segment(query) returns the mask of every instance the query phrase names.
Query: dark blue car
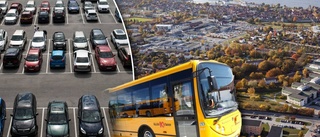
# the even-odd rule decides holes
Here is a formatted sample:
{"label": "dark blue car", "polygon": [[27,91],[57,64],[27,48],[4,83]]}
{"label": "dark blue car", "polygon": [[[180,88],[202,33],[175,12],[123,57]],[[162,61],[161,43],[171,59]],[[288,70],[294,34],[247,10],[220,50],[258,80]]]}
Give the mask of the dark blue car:
{"label": "dark blue car", "polygon": [[65,62],[66,58],[65,53],[63,50],[54,50],[51,52],[50,59],[50,68],[65,68]]}
{"label": "dark blue car", "polygon": [[79,5],[76,0],[69,0],[67,5],[68,7],[68,12],[71,13],[79,13],[79,8],[80,10]]}
{"label": "dark blue car", "polygon": [[3,132],[6,116],[6,105],[5,101],[1,98],[0,99],[0,126],[1,134],[0,132],[1,137],[3,136]]}

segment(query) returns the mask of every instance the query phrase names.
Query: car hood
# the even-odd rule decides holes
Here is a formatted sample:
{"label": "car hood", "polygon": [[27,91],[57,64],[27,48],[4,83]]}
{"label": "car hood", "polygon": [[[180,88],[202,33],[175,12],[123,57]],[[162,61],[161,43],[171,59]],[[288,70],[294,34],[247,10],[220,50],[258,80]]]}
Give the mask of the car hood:
{"label": "car hood", "polygon": [[13,120],[13,123],[12,123],[15,128],[21,129],[25,129],[32,128],[34,125],[34,119],[31,119],[27,120]]}
{"label": "car hood", "polygon": [[23,43],[22,39],[21,41],[12,41],[11,39],[10,44],[11,45],[19,45],[23,44]]}
{"label": "car hood", "polygon": [[111,65],[115,64],[116,60],[115,62],[115,58],[100,58],[100,63],[107,65]]}
{"label": "car hood", "polygon": [[98,8],[109,8],[109,5],[98,5]]}
{"label": "car hood", "polygon": [[107,41],[105,40],[94,40],[94,43],[98,45],[103,45],[107,44]]}
{"label": "car hood", "polygon": [[54,7],[55,10],[64,10],[64,7]]}
{"label": "car hood", "polygon": [[0,41],[0,46],[4,46],[4,41]]}
{"label": "car hood", "polygon": [[35,11],[35,7],[28,7],[24,9],[27,11]]}
{"label": "car hood", "polygon": [[49,124],[47,128],[47,133],[52,136],[63,136],[67,134],[68,134],[68,125],[66,124],[53,125]]}
{"label": "car hood", "polygon": [[128,40],[126,39],[122,40],[124,39],[116,39],[115,42],[121,45],[122,44],[128,44]]}
{"label": "car hood", "polygon": [[7,7],[0,7],[2,10],[2,11],[6,11]]}
{"label": "car hood", "polygon": [[39,61],[25,61],[25,65],[27,65],[29,67],[35,66],[39,64]]}
{"label": "car hood", "polygon": [[87,45],[87,43],[74,43],[74,46],[77,47],[86,47]]}
{"label": "car hood", "polygon": [[45,45],[45,42],[33,42],[31,43],[32,47],[41,47]]}
{"label": "car hood", "polygon": [[82,122],[80,126],[85,130],[86,130],[87,134],[89,132],[92,132],[97,133],[103,126],[100,122],[92,123]]}
{"label": "car hood", "polygon": [[66,43],[64,42],[54,42],[54,45],[64,45]]}
{"label": "car hood", "polygon": [[5,20],[16,20],[18,18],[16,17],[5,17]]}

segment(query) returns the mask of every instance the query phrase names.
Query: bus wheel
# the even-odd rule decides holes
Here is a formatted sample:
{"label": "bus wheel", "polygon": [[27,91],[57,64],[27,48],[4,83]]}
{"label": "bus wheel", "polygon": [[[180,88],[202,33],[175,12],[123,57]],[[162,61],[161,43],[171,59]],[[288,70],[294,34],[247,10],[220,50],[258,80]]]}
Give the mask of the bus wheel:
{"label": "bus wheel", "polygon": [[143,131],[143,136],[141,137],[155,137],[155,136],[152,130],[148,128],[145,128]]}
{"label": "bus wheel", "polygon": [[151,117],[151,112],[147,111],[146,114],[147,117]]}

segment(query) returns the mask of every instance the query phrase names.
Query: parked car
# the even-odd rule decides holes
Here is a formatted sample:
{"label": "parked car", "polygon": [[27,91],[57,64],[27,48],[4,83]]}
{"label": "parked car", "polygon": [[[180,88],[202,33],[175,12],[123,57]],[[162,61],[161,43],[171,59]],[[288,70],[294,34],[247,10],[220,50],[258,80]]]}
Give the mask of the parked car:
{"label": "parked car", "polygon": [[83,8],[84,12],[88,10],[94,10],[94,6],[91,1],[85,1],[82,8]]}
{"label": "parked car", "polygon": [[29,0],[27,3],[24,11],[31,11],[33,15],[34,14],[35,14],[37,10],[36,5],[34,0]]}
{"label": "parked car", "polygon": [[65,52],[62,50],[53,50],[50,55],[50,68],[65,68],[66,60]]}
{"label": "parked car", "polygon": [[1,0],[0,3],[1,14],[2,13],[4,15],[7,13],[8,9],[8,4],[7,0]]}
{"label": "parked car", "polygon": [[54,32],[52,39],[53,46],[53,50],[59,49],[66,50],[66,40],[67,42],[65,35],[62,31],[56,31],[58,32]]}
{"label": "parked car", "polygon": [[25,71],[40,71],[43,60],[41,49],[37,48],[31,48],[28,52],[26,57],[24,58],[25,60],[24,67]]}
{"label": "parked car", "polygon": [[125,34],[124,30],[120,29],[116,29],[112,31],[110,35],[111,39],[111,41],[113,44],[116,50],[117,49],[119,48],[117,47],[124,46],[128,45],[129,41],[127,38],[126,33]]}
{"label": "parked car", "polygon": [[94,29],[91,29],[90,34],[90,40],[92,48],[95,49],[96,46],[99,45],[108,45],[108,41],[107,43],[106,37],[101,29],[96,28],[92,28]]}
{"label": "parked car", "polygon": [[87,21],[98,21],[98,17],[96,11],[94,10],[88,9],[90,10],[86,10],[85,12],[85,16]]}
{"label": "parked car", "polygon": [[23,11],[21,15],[20,22],[22,24],[32,24],[33,20],[33,13],[30,11]]}
{"label": "parked car", "polygon": [[25,48],[25,46],[27,42],[27,36],[25,31],[23,30],[15,30],[15,31],[12,36],[10,40],[10,47],[17,47],[21,49],[22,50],[26,49]]}
{"label": "parked car", "polygon": [[48,11],[46,12],[50,13],[50,5],[49,1],[42,1],[42,3],[40,5],[40,11]]}
{"label": "parked car", "polygon": [[131,55],[131,51],[129,47],[127,46],[121,46],[120,48],[119,46],[118,55],[118,56],[121,62],[124,67],[130,67],[132,66]]}
{"label": "parked car", "polygon": [[74,68],[74,72],[90,72],[91,70],[91,63],[90,52],[86,50],[78,50],[74,52],[74,64],[73,62]]}
{"label": "parked car", "polygon": [[21,3],[16,2],[12,2],[14,3],[11,3],[10,9],[17,9],[18,13],[19,14],[20,14],[23,8]]}
{"label": "parked car", "polygon": [[8,35],[6,30],[2,29],[0,29],[0,51],[4,51],[6,47],[8,39]]}
{"label": "parked car", "polygon": [[97,11],[100,12],[110,12],[109,7],[109,2],[108,4],[107,0],[98,0],[97,3]]}
{"label": "parked car", "polygon": [[63,1],[61,0],[57,0],[55,4],[54,10],[65,10],[65,6]]}
{"label": "parked car", "polygon": [[31,48],[38,48],[42,50],[43,51],[45,51],[47,47],[47,32],[45,31],[36,31],[35,33],[34,31],[34,36],[33,36],[31,44]]}
{"label": "parked car", "polygon": [[104,127],[103,120],[105,118],[101,115],[101,111],[99,102],[95,95],[83,95],[79,100],[78,105],[78,109],[79,127],[80,136],[93,136],[102,137],[104,132]]}
{"label": "parked car", "polygon": [[5,24],[16,24],[19,17],[19,14],[17,10],[15,9],[10,9],[5,16],[4,20]]}
{"label": "parked car", "polygon": [[49,137],[69,137],[70,130],[69,121],[71,121],[71,119],[69,119],[68,106],[66,102],[64,101],[52,101],[50,102],[49,102],[47,110],[47,116],[45,120],[46,122],[47,127],[46,128],[46,136]]}
{"label": "parked car", "polygon": [[38,15],[38,23],[49,23],[50,21],[49,13],[45,10],[41,11],[40,11]]}
{"label": "parked car", "polygon": [[38,115],[37,110],[37,103],[35,95],[29,92],[25,92],[27,93],[20,93],[15,97],[13,109],[13,114],[11,114],[12,117],[11,128],[10,132],[12,137],[17,136],[36,136],[38,132],[37,118],[35,117]]}
{"label": "parked car", "polygon": [[73,39],[72,44],[73,42],[73,51],[75,51],[79,49],[83,49],[88,50],[88,45],[87,38],[84,33],[83,31],[75,31],[73,35]]}
{"label": "parked car", "polygon": [[114,15],[116,19],[118,22],[122,22],[122,17],[120,13],[116,7],[115,11],[115,15]]}
{"label": "parked car", "polygon": [[95,57],[100,70],[116,70],[117,68],[117,63],[115,57],[115,56],[109,46],[105,45],[98,45],[97,47],[96,45],[95,52]]}
{"label": "parked car", "polygon": [[5,52],[3,58],[3,64],[4,68],[15,67],[19,67],[20,65],[20,64],[22,57],[22,52],[20,48],[16,47],[9,47]]}
{"label": "parked car", "polygon": [[0,7],[0,19],[1,21],[4,17],[4,14],[2,13],[2,9]]}
{"label": "parked car", "polygon": [[6,117],[6,103],[3,98],[0,98],[0,130],[1,134],[0,132],[1,137],[3,136],[4,129]]}
{"label": "parked car", "polygon": [[80,8],[78,2],[75,0],[69,0],[67,5],[68,7],[68,12],[71,13],[79,13]]}
{"label": "parked car", "polygon": [[53,11],[53,16],[52,16],[54,24],[55,23],[60,22],[64,23],[65,22],[65,18],[66,14],[64,10],[58,9],[57,9]]}

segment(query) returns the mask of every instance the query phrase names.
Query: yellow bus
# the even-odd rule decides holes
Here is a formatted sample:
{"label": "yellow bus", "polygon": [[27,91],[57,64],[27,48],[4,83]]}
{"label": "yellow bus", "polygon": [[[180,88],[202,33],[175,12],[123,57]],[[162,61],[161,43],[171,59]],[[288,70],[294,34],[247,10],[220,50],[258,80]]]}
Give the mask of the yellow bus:
{"label": "yellow bus", "polygon": [[238,109],[238,104],[235,99],[234,76],[230,67],[222,63],[211,60],[192,60],[188,62],[144,77],[113,88],[108,88],[109,102],[109,111],[112,127],[112,135],[115,137],[188,137],[236,137],[240,135],[242,121],[240,112]]}

